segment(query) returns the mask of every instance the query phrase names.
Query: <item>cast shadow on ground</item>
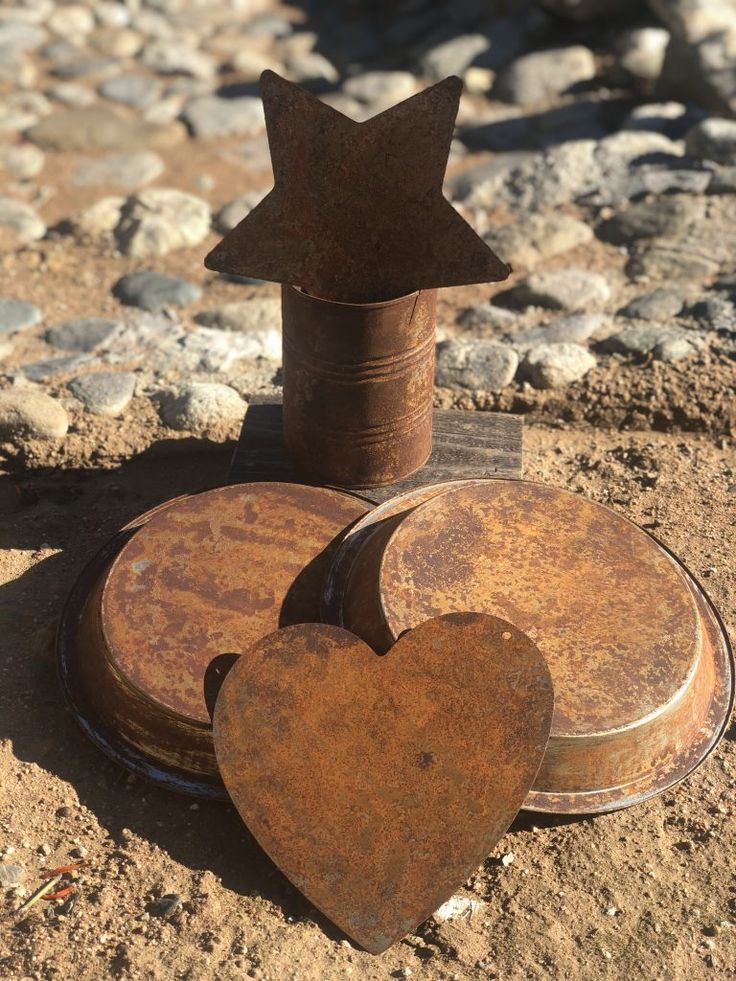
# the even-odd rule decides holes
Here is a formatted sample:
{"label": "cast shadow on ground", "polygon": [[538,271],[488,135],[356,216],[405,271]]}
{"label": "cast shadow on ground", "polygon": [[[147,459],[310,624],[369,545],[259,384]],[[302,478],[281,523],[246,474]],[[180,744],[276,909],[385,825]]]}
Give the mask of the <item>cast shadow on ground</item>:
{"label": "cast shadow on ground", "polygon": [[[315,916],[310,904],[294,889],[252,839],[231,804],[204,800],[192,811],[191,800],[132,776],[106,757],[85,738],[62,699],[56,675],[54,633],[68,590],[88,560],[119,528],[154,505],[176,496],[224,483],[233,447],[217,447],[194,440],[163,441],[114,470],[23,469],[0,479],[0,548],[21,552],[51,547],[58,550],[0,587],[0,621],[3,643],[0,653],[0,669],[8,682],[0,686],[0,739],[10,740],[16,759],[44,769],[70,785],[70,803],[77,797],[121,847],[125,847],[124,828],[156,845],[192,871],[209,870],[219,877],[227,888],[244,895],[256,891],[279,906],[287,916]],[[282,623],[298,622],[305,582],[300,582],[287,602]],[[559,821],[532,814],[516,819],[515,831]],[[58,822],[59,854],[73,846],[62,839],[75,834],[75,827]],[[211,676],[210,703],[225,670]],[[341,934],[319,917],[326,934],[340,938]],[[311,572],[322,572],[326,558],[320,555]]]}

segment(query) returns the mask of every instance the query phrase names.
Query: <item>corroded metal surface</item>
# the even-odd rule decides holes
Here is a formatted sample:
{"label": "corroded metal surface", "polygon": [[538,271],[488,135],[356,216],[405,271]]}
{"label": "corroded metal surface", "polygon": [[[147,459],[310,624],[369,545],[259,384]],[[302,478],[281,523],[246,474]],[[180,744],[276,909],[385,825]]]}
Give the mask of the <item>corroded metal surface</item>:
{"label": "corroded metal surface", "polygon": [[287,285],[282,290],[283,328],[283,428],[285,444],[299,471],[313,479],[348,487],[383,486],[406,477],[427,463],[432,446],[436,290],[428,290],[383,303],[355,305],[321,300]]}
{"label": "corroded metal surface", "polygon": [[[433,413],[432,454],[424,467],[397,483],[381,488],[352,488],[350,493],[355,493],[374,504],[378,504],[407,491],[430,483],[472,477],[504,477],[518,479],[522,476],[523,420],[521,416],[507,413],[436,409]],[[283,445],[282,403],[273,397],[252,396],[230,467],[229,481],[233,483],[266,480],[305,481],[297,472]]]}
{"label": "corroded metal surface", "polygon": [[550,665],[556,693],[555,714],[548,752],[526,806],[562,812],[609,810],[646,798],[683,778],[710,751],[722,730],[733,687],[727,640],[705,599],[677,560],[642,530],[615,512],[565,491],[524,482],[490,480],[433,489],[398,500],[382,514],[380,509],[358,523],[337,556],[324,597],[323,614],[356,631],[378,650],[385,650],[397,635],[426,618],[454,610],[473,609],[507,618],[534,639]]}
{"label": "corroded metal surface", "polygon": [[236,654],[281,625],[313,620],[318,616],[321,585],[333,550],[346,526],[365,513],[366,503],[340,492],[291,484],[261,483],[226,487],[166,503],[122,531],[99,555],[72,592],[59,633],[58,652],[64,686],[77,715],[96,742],[126,765],[178,789],[212,796],[221,791],[212,742],[210,716],[218,688]]}
{"label": "corroded metal surface", "polygon": [[352,120],[292,83],[267,70],[260,79],[275,181],[274,189],[237,225],[205,259],[206,266],[217,271],[298,285],[313,295],[353,303],[368,303],[402,296],[417,290],[506,279],[510,271],[442,195],[442,186],[462,85],[459,78],[449,78],[361,124]]}
{"label": "corroded metal surface", "polygon": [[378,657],[361,640],[341,628],[314,624],[286,628],[260,641],[231,670],[220,691],[214,718],[215,747],[224,782],[246,825],[273,860],[310,901],[367,950],[378,953],[416,927],[456,890],[485,858],[510,825],[534,779],[547,742],[554,699],[549,672],[534,644],[511,624],[479,614],[458,614],[427,621],[400,639],[385,657]]}

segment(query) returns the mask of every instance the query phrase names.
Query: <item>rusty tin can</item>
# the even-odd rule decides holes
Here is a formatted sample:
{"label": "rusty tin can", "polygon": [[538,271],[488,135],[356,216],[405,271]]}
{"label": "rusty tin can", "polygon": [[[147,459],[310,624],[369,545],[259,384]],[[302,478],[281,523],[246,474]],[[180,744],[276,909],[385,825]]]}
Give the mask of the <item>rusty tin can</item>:
{"label": "rusty tin can", "polygon": [[450,612],[472,610],[505,618],[531,637],[547,660],[555,688],[555,708],[548,750],[524,808],[559,813],[593,813],[617,809],[652,797],[683,779],[710,753],[723,733],[733,700],[733,660],[728,639],[713,605],[679,560],[653,538],[619,513],[569,492],[524,481],[486,480],[453,482],[408,493],[377,508],[353,527],[336,555],[323,598],[323,617],[355,632],[378,650],[385,652],[402,633],[426,619]]}
{"label": "rusty tin can", "polygon": [[219,686],[237,655],[280,626],[317,620],[325,573],[343,531],[366,512],[367,504],[354,496],[327,489],[266,482],[225,487],[169,501],[132,522],[110,541],[83,572],[67,600],[57,638],[57,656],[62,685],[76,718],[95,743],[120,763],[175,790],[202,796],[224,797],[212,741],[211,715]]}
{"label": "rusty tin can", "polygon": [[385,302],[353,304],[320,299],[292,286],[282,286],[283,333],[283,421],[285,445],[298,468],[312,480],[347,487],[375,487],[390,484],[412,474],[424,465],[431,454],[435,344],[436,290],[423,290]]}

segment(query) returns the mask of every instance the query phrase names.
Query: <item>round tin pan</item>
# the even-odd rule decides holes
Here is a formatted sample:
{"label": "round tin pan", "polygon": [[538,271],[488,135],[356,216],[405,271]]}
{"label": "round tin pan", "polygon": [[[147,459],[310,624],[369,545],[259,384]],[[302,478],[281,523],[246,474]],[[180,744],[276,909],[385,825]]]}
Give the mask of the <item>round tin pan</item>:
{"label": "round tin pan", "polygon": [[332,555],[345,529],[366,512],[368,505],[357,497],[328,489],[265,482],[229,486],[170,501],[139,517],[110,540],[82,572],[65,605],[57,637],[57,654],[61,683],[75,716],[88,736],[104,751],[126,767],[175,790],[204,797],[226,797],[215,759],[210,717],[219,685],[237,654],[280,626],[319,619],[319,599]]}
{"label": "round tin pan", "polygon": [[707,596],[680,562],[654,538],[612,510],[565,491],[527,482],[495,479],[451,482],[414,491],[383,504],[355,525],[336,554],[325,586],[322,617],[352,630],[382,652],[403,632],[429,617],[462,610],[490,613],[509,620],[533,639],[547,659],[555,686],[556,703],[548,752],[524,808],[555,813],[593,813],[618,809],[654,796],[686,777],[717,744],[727,721],[733,697],[733,659],[723,625]]}

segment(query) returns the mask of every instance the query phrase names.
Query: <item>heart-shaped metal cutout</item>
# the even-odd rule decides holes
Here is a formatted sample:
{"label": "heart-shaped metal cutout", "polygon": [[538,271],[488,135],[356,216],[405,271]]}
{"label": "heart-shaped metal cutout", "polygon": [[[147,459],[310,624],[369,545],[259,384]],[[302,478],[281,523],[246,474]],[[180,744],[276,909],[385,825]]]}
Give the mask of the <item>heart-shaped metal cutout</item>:
{"label": "heart-shaped metal cutout", "polygon": [[432,914],[479,866],[511,824],[536,776],[548,740],[553,706],[552,682],[545,662],[530,639],[507,622],[483,614],[453,614],[431,619],[402,636],[385,656],[377,656],[363,641],[342,628],[314,623],[288,627],[265,637],[237,661],[222,685],[214,715],[215,750],[224,783],[248,828],[285,875],[330,919],[369,952],[380,953]]}

